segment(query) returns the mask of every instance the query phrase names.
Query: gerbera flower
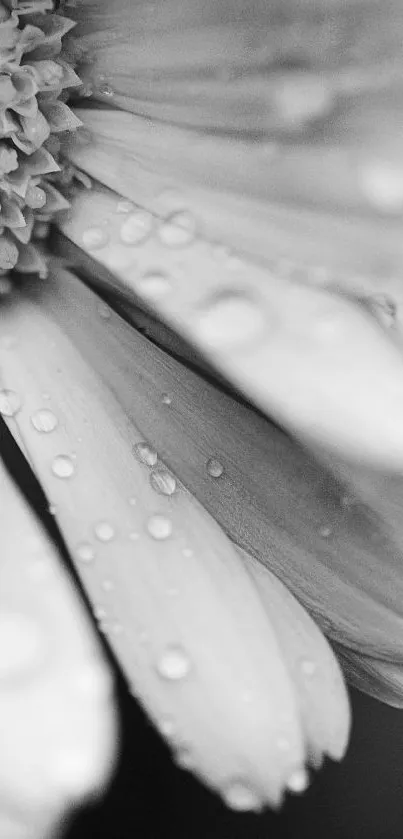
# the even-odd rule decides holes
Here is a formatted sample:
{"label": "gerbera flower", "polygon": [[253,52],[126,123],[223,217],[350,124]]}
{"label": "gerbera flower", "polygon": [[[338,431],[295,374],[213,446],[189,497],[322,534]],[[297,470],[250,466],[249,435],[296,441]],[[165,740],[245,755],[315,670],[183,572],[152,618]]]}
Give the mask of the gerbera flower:
{"label": "gerbera flower", "polygon": [[[337,657],[353,683],[390,704],[402,705],[403,624],[399,502],[402,463],[403,363],[399,322],[400,217],[403,201],[400,164],[392,138],[373,122],[381,107],[395,115],[401,83],[401,9],[391,2],[393,26],[375,3],[358,3],[346,9],[253,4],[180,2],[156,4],[86,0],[77,4],[36,1],[1,3],[0,50],[2,69],[1,207],[0,412],[43,488],[95,616],[134,693],[171,747],[176,760],[221,794],[230,807],[241,810],[280,806],[286,792],[302,792],[308,784],[307,767],[319,768],[324,756],[341,760],[347,747],[350,720],[347,694]],[[12,756],[2,779],[7,798],[7,834],[43,836],[70,802],[102,788],[112,770],[116,736],[109,677],[82,602],[62,569],[55,549],[4,469],[2,475],[4,559],[1,566],[0,673],[5,689],[0,748]],[[31,815],[29,829],[18,821],[22,807]]]}

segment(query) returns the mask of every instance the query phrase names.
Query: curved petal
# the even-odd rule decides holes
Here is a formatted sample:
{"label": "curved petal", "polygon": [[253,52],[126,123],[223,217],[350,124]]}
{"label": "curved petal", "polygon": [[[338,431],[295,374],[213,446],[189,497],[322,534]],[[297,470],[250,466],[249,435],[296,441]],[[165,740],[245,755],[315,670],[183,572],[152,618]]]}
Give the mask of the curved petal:
{"label": "curved petal", "polygon": [[[108,383],[103,371],[94,371],[83,348],[90,345],[107,367],[107,357],[89,330],[78,328],[85,347],[78,342],[71,311],[68,315],[59,295],[65,289],[68,298],[91,324],[93,317],[107,327],[110,312],[89,292],[79,300],[80,283],[65,275],[45,285],[36,283],[10,295],[0,310],[1,330],[13,337],[2,350],[2,386],[19,394],[21,405],[7,412],[9,427],[22,440],[31,462],[48,495],[94,609],[138,696],[162,732],[168,737],[182,764],[192,769],[223,794],[234,808],[260,808],[266,801],[277,806],[287,785],[295,786],[295,772],[300,773],[307,753],[294,686],[283,659],[275,632],[243,563],[219,527],[157,458],[121,404],[120,383]],[[133,358],[124,371],[124,389],[131,389],[131,399],[137,399],[132,383]]]}
{"label": "curved petal", "polygon": [[52,544],[18,492],[0,460],[0,515],[2,535],[0,569],[0,750],[2,757],[0,765],[0,832],[2,836],[32,839],[42,839],[50,828],[54,830],[65,811],[82,798],[101,792],[113,769],[116,729],[112,705],[110,676],[83,609]]}

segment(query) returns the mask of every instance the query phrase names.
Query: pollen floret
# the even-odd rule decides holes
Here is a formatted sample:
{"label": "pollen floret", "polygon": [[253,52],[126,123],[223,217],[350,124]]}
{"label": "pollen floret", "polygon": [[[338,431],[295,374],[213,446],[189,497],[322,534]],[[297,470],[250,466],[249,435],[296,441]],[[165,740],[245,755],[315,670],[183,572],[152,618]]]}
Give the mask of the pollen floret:
{"label": "pollen floret", "polygon": [[4,273],[12,269],[22,272],[36,272],[46,277],[46,262],[40,246],[47,224],[56,212],[68,208],[68,202],[58,188],[61,172],[59,157],[60,141],[58,135],[62,132],[75,130],[81,123],[65,102],[67,89],[80,84],[80,80],[63,50],[62,37],[74,27],[74,22],[54,12],[54,0],[0,0],[0,271]]}

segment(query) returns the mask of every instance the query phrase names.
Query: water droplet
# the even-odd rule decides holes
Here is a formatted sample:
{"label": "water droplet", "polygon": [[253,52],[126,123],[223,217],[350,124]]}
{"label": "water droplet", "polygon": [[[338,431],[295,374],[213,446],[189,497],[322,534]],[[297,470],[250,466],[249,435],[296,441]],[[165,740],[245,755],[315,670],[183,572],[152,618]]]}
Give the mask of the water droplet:
{"label": "water droplet", "polygon": [[123,199],[118,202],[116,209],[117,214],[126,214],[134,210],[134,204],[130,201],[126,199]]}
{"label": "water droplet", "polygon": [[239,347],[253,340],[258,340],[262,335],[267,327],[267,322],[262,305],[248,296],[244,293],[230,292],[223,292],[212,297],[200,311],[196,325],[199,338],[207,345],[213,348],[220,348]]}
{"label": "water droplet", "polygon": [[95,525],[94,530],[96,536],[100,541],[105,542],[109,542],[114,538],[115,534],[115,530],[113,526],[109,522],[105,521],[100,521]]}
{"label": "water droplet", "polygon": [[148,519],[147,528],[148,533],[156,540],[166,540],[172,533],[172,523],[169,518],[161,514],[154,514]]}
{"label": "water droplet", "polygon": [[157,231],[158,237],[165,246],[174,248],[187,246],[194,240],[196,233],[196,222],[194,217],[189,211],[177,211],[172,213],[162,222]]}
{"label": "water droplet", "polygon": [[161,468],[159,469],[155,469],[150,475],[150,483],[153,489],[161,494],[170,496],[175,493],[177,486],[175,477],[165,469]]}
{"label": "water droplet", "polygon": [[162,403],[166,405],[171,405],[172,401],[172,399],[170,395],[166,393],[165,392],[162,396]]}
{"label": "water droplet", "polygon": [[157,452],[148,444],[144,442],[137,443],[133,447],[133,451],[137,458],[143,463],[151,467],[157,463],[158,457]]}
{"label": "water droplet", "polygon": [[361,171],[361,188],[364,195],[369,202],[379,211],[389,213],[400,213],[403,208],[403,169],[385,161],[374,161]]}
{"label": "water droplet", "polygon": [[187,558],[190,558],[194,556],[194,551],[190,548],[186,547],[188,548],[184,548],[182,552],[183,556]]}
{"label": "water droplet", "polygon": [[229,807],[235,810],[241,811],[258,810],[262,809],[262,804],[260,798],[256,792],[242,782],[237,781],[230,784],[230,786],[224,791],[223,795],[226,802]]}
{"label": "water droplet", "polygon": [[332,533],[332,528],[328,526],[322,526],[319,531],[321,536],[324,538],[328,538]]}
{"label": "water droplet", "polygon": [[95,556],[95,551],[90,543],[81,543],[77,548],[77,555],[79,559],[83,562],[87,563],[93,561]]}
{"label": "water droplet", "polygon": [[106,304],[102,301],[103,302],[98,303],[97,310],[100,317],[104,319],[109,319],[111,316],[111,311],[108,305]]}
{"label": "water droplet", "polygon": [[45,638],[39,627],[26,615],[16,612],[14,613],[3,613],[0,617],[0,679],[11,678],[37,665],[42,658],[46,649]]}
{"label": "water droplet", "polygon": [[49,508],[49,512],[51,515],[55,515],[57,511],[57,509],[56,505],[52,504],[50,504],[48,510]]}
{"label": "water droplet", "polygon": [[58,423],[57,417],[55,415],[50,409],[43,408],[36,411],[31,417],[31,422],[33,426],[38,432],[45,433],[50,433],[57,427]]}
{"label": "water droplet", "polygon": [[213,457],[207,461],[206,467],[208,474],[212,477],[217,479],[217,478],[221,477],[224,471],[224,468],[221,462],[217,458]]}
{"label": "water droplet", "polygon": [[313,660],[307,659],[303,659],[301,662],[301,669],[302,673],[306,676],[312,676],[315,672],[317,668],[317,664]]}
{"label": "water droplet", "polygon": [[161,271],[156,270],[145,272],[138,280],[136,284],[136,289],[145,296],[152,299],[158,299],[164,296],[171,291],[171,281],[168,275]]}
{"label": "water droplet", "polygon": [[59,455],[54,458],[52,465],[52,471],[55,476],[61,478],[69,478],[74,474],[75,470],[74,463],[68,455]]}
{"label": "water droplet", "polygon": [[107,616],[107,612],[105,608],[101,606],[95,606],[94,609],[94,617],[99,621],[104,620]]}
{"label": "water droplet", "polygon": [[108,98],[112,98],[113,97],[115,92],[111,85],[105,82],[102,82],[97,89],[98,94]]}
{"label": "water droplet", "polygon": [[183,769],[193,769],[195,765],[195,758],[189,748],[182,746],[176,750],[174,759],[176,764]]}
{"label": "water droplet", "polygon": [[174,722],[171,718],[167,717],[159,721],[158,726],[159,731],[166,737],[170,737],[174,734],[175,730]]}
{"label": "water droplet", "polygon": [[131,506],[135,506],[137,505],[137,501],[136,497],[133,496],[129,498],[129,502],[128,502]]}
{"label": "water droplet", "polygon": [[6,389],[2,389],[0,392],[0,412],[3,416],[12,417],[20,410],[22,403],[20,396],[16,392],[12,390]]}
{"label": "water droplet", "polygon": [[287,787],[289,791],[297,794],[301,793],[305,791],[309,783],[309,777],[306,769],[302,767],[302,768],[295,770],[290,776],[287,782]]}
{"label": "water droplet", "polygon": [[100,227],[90,227],[85,230],[82,235],[83,246],[89,250],[95,250],[100,249],[104,247],[108,244],[109,239],[109,235],[108,231],[104,228]]}
{"label": "water droplet", "polygon": [[137,210],[131,213],[125,220],[122,225],[120,231],[120,238],[121,242],[127,245],[134,246],[141,244],[150,236],[153,228],[153,217],[147,210]]}
{"label": "water droplet", "polygon": [[109,579],[104,579],[101,584],[101,588],[106,592],[112,591],[114,587],[114,586],[113,582]]}
{"label": "water droplet", "polygon": [[160,659],[157,663],[157,671],[162,678],[175,681],[183,679],[189,674],[191,666],[188,658],[185,652],[179,647],[173,647],[167,648]]}

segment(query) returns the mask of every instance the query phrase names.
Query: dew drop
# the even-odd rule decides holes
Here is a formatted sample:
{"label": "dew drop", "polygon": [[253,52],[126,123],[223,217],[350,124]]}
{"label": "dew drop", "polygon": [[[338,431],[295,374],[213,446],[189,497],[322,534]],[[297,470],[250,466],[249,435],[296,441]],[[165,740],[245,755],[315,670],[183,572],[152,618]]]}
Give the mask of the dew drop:
{"label": "dew drop", "polygon": [[164,540],[170,537],[172,533],[172,521],[167,517],[160,514],[155,514],[148,519],[147,526],[147,530],[150,535],[153,538],[157,540]]}
{"label": "dew drop", "polygon": [[115,92],[111,85],[105,82],[98,87],[97,92],[101,95],[108,98],[112,98],[114,96]]}
{"label": "dew drop", "polygon": [[151,467],[157,463],[158,457],[157,452],[148,444],[144,442],[140,442],[133,446],[133,451],[139,461]]}
{"label": "dew drop", "polygon": [[403,208],[403,171],[401,167],[397,167],[384,161],[374,161],[362,170],[361,175],[361,189],[368,202],[381,212],[392,213],[400,213]]}
{"label": "dew drop", "polygon": [[145,296],[152,299],[158,299],[168,294],[171,290],[171,281],[168,275],[162,271],[152,270],[144,273],[138,280],[136,284],[136,289]]}
{"label": "dew drop", "polygon": [[52,515],[56,515],[57,511],[57,508],[55,504],[50,504],[48,510],[49,508],[49,513]]}
{"label": "dew drop", "polygon": [[147,210],[137,210],[130,213],[123,223],[120,230],[120,239],[122,243],[131,246],[141,245],[151,234],[153,226],[153,217]]}
{"label": "dew drop", "polygon": [[292,792],[297,794],[301,793],[305,791],[309,783],[309,777],[306,769],[302,767],[302,768],[295,770],[290,776],[287,782],[287,788]]}
{"label": "dew drop", "polygon": [[313,676],[317,668],[316,662],[310,659],[303,659],[301,662],[301,669],[302,673],[306,676]]}
{"label": "dew drop", "polygon": [[136,506],[137,505],[137,501],[136,497],[132,496],[129,499],[128,503],[132,506]]}
{"label": "dew drop", "polygon": [[319,531],[321,536],[324,538],[328,538],[331,536],[332,532],[332,528],[328,526],[322,526]]}
{"label": "dew drop", "polygon": [[74,474],[75,470],[74,464],[71,458],[67,455],[59,455],[54,458],[52,465],[52,471],[55,476],[61,478],[69,478]]}
{"label": "dew drop", "polygon": [[89,250],[95,250],[100,249],[106,246],[109,240],[109,234],[105,228],[97,227],[90,227],[85,230],[82,235],[83,246]]}
{"label": "dew drop", "polygon": [[213,457],[207,461],[206,467],[208,474],[212,477],[217,479],[217,478],[221,477],[224,471],[224,468],[221,462],[217,458]]}
{"label": "dew drop", "polygon": [[157,231],[158,237],[165,246],[174,248],[187,246],[194,240],[196,233],[196,222],[194,217],[189,211],[177,211],[170,214],[161,224]]}
{"label": "dew drop", "polygon": [[173,495],[175,493],[177,486],[175,477],[166,470],[161,468],[162,469],[155,469],[150,475],[150,483],[153,489],[161,494],[169,496]]}
{"label": "dew drop", "polygon": [[95,525],[94,530],[96,536],[100,541],[105,542],[109,542],[114,538],[115,534],[115,530],[109,522],[105,521],[100,521]]}
{"label": "dew drop", "polygon": [[267,323],[262,306],[244,293],[236,292],[223,292],[212,297],[199,312],[198,321],[195,325],[198,333],[199,339],[212,348],[220,348],[239,347],[255,339],[259,339],[264,332]]}
{"label": "dew drop", "polygon": [[95,557],[95,551],[90,543],[81,543],[77,548],[77,555],[80,560],[85,563],[89,563],[93,561]]}
{"label": "dew drop", "polygon": [[184,548],[182,552],[183,556],[187,558],[190,558],[194,556],[194,552],[191,548],[187,547],[188,548]]}
{"label": "dew drop", "polygon": [[166,393],[165,392],[162,396],[162,403],[165,405],[171,405],[172,401],[172,399],[170,395]]}
{"label": "dew drop", "polygon": [[182,746],[176,751],[174,760],[176,764],[183,769],[193,769],[195,765],[195,758],[189,748]]}
{"label": "dew drop", "polygon": [[106,592],[112,591],[114,587],[113,582],[109,579],[104,579],[101,584],[101,588]]}
{"label": "dew drop", "polygon": [[173,735],[175,731],[175,727],[174,722],[171,718],[167,717],[159,721],[158,728],[162,735],[169,737]]}
{"label": "dew drop", "polygon": [[4,416],[11,417],[15,416],[20,409],[22,404],[21,398],[15,391],[7,389],[2,389],[0,392],[0,413]]}
{"label": "dew drop", "polygon": [[101,606],[95,606],[94,609],[94,617],[99,621],[106,619],[107,615],[107,612],[105,608]]}
{"label": "dew drop", "polygon": [[134,205],[131,201],[124,199],[123,199],[118,202],[116,209],[117,214],[126,214],[134,210]]}
{"label": "dew drop", "polygon": [[12,678],[36,665],[42,658],[46,648],[44,636],[40,630],[29,617],[23,614],[17,613],[3,613],[0,617],[0,679]]}
{"label": "dew drop", "polygon": [[38,410],[31,415],[31,422],[33,426],[38,432],[45,433],[50,433],[57,427],[58,423],[57,417],[55,415],[50,409],[43,408]]}
{"label": "dew drop", "polygon": [[261,801],[257,793],[245,784],[237,781],[232,783],[224,792],[223,796],[228,806],[232,809],[240,811],[260,810],[262,806]]}
{"label": "dew drop", "polygon": [[191,667],[190,662],[185,652],[179,647],[171,647],[166,649],[157,664],[157,671],[160,676],[166,679],[174,681],[183,679],[189,674]]}

